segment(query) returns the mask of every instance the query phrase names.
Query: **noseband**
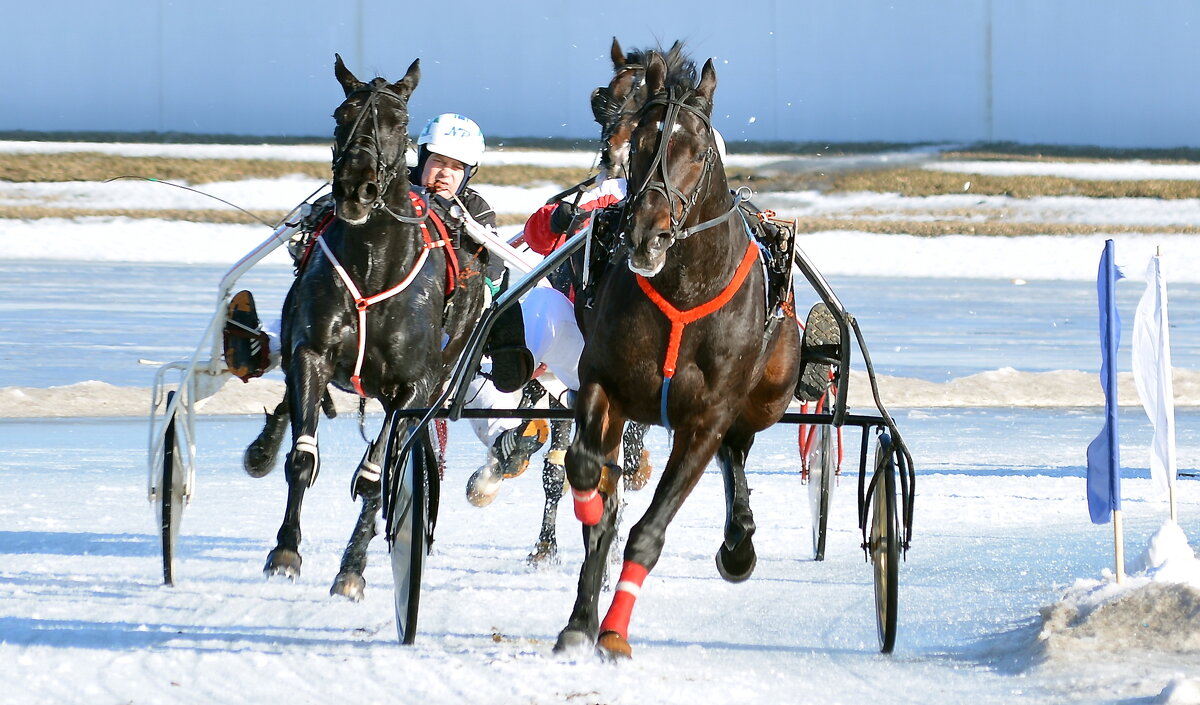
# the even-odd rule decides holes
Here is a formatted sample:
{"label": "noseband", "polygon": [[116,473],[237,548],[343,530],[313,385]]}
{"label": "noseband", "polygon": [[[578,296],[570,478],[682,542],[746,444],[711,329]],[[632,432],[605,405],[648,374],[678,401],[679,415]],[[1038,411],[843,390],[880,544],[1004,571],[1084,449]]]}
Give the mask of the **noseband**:
{"label": "noseband", "polygon": [[[639,120],[645,120],[651,107],[666,105],[666,113],[659,127],[658,139],[654,158],[641,185],[633,194],[630,201],[636,205],[650,192],[660,193],[667,203],[670,220],[670,234],[672,241],[682,240],[698,232],[712,227],[728,219],[735,211],[742,198],[740,190],[730,210],[720,216],[691,227],[684,227],[691,210],[697,203],[717,161],[717,151],[711,143],[701,154],[702,171],[690,196],[686,195],[671,182],[668,172],[667,150],[671,134],[678,123],[679,114],[683,111],[690,112],[701,120],[711,133],[711,120],[703,111],[687,103],[686,99],[693,94],[688,90],[677,96],[673,87],[666,97],[652,99],[642,107]],[[676,202],[680,212],[676,217]],[[634,209],[626,211],[631,215]]]}
{"label": "noseband", "polygon": [[[424,222],[425,217],[410,217],[395,213],[385,200],[385,195],[402,169],[409,142],[405,120],[405,128],[401,130],[400,143],[396,156],[390,163],[385,162],[379,146],[379,98],[384,97],[397,101],[403,109],[407,112],[407,100],[384,83],[373,82],[351,92],[346,99],[358,94],[367,93],[366,103],[356,117],[343,146],[335,144],[332,167],[335,177],[339,169],[350,154],[351,147],[357,141],[368,142],[361,148],[370,150],[375,158],[377,195],[371,205],[372,210],[382,210],[401,222],[412,224]],[[371,132],[360,132],[369,113],[371,117],[372,127]]]}

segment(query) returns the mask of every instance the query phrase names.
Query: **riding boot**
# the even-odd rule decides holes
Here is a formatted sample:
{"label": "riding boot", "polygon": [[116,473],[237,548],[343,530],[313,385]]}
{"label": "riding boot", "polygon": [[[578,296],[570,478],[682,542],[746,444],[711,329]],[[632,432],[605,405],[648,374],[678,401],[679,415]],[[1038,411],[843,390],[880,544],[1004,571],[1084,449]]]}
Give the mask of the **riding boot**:
{"label": "riding boot", "polygon": [[232,374],[247,382],[252,378],[260,377],[270,367],[270,347],[268,335],[262,329],[260,320],[257,314],[253,296],[249,290],[241,290],[233,296],[228,305],[226,321],[223,332],[223,346],[226,365]]}

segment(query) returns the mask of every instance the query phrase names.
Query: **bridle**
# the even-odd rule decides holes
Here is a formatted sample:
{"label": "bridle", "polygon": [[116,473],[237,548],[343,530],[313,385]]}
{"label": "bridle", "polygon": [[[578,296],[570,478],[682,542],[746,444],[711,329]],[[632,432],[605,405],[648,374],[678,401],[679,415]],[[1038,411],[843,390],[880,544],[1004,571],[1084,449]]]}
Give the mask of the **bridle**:
{"label": "bridle", "polygon": [[[686,111],[699,118],[711,134],[712,127],[710,118],[703,111],[687,102],[694,92],[685,89],[677,96],[675,87],[671,87],[666,97],[651,98],[640,110],[639,121],[646,119],[651,109],[657,106],[666,106],[666,112],[658,127],[658,134],[654,157],[641,184],[631,195],[629,200],[633,207],[626,210],[626,217],[630,218],[642,200],[650,193],[659,193],[666,200],[670,219],[670,236],[673,241],[685,239],[698,232],[716,226],[731,217],[740,203],[748,198],[741,189],[735,194],[731,208],[719,216],[690,227],[684,227],[690,213],[697,203],[716,165],[718,154],[712,139],[700,156],[702,170],[690,195],[685,194],[671,182],[668,172],[667,151],[671,134],[677,124],[681,112]],[[632,158],[636,143],[631,143],[631,163]],[[680,213],[676,217],[676,204]]]}
{"label": "bridle", "polygon": [[[616,76],[610,84],[596,89],[596,95],[604,100],[604,106],[601,110],[594,105],[594,113],[602,111],[605,115],[605,119],[601,121],[601,138],[607,147],[608,141],[625,116],[634,113],[626,110],[629,105],[643,85],[645,76],[645,66],[630,63],[625,65],[620,74]],[[629,71],[633,71],[632,84],[621,103],[614,109],[608,106],[612,99],[612,86],[616,84],[621,75]]]}
{"label": "bridle", "polygon": [[[395,92],[382,79],[377,79],[370,84],[365,84],[347,94],[347,100],[358,94],[368,94],[365,103],[358,113],[347,135],[344,145],[334,143],[332,169],[336,178],[338,171],[351,152],[352,147],[369,150],[374,157],[376,169],[376,197],[370,205],[371,210],[382,210],[400,222],[414,224],[423,222],[427,216],[410,217],[397,213],[386,203],[385,196],[393,182],[404,168],[405,155],[410,141],[407,132],[407,99]],[[400,143],[395,156],[390,162],[386,161],[379,147],[379,98],[389,98],[398,102],[403,109],[406,117],[400,132]],[[371,132],[362,131],[367,115],[371,115]]]}

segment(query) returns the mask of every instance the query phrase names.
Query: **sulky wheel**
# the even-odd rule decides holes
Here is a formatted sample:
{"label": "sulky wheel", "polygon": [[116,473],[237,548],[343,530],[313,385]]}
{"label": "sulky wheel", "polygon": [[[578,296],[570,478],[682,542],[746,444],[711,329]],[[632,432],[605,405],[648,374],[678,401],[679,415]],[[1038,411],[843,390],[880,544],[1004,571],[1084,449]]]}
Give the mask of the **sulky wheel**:
{"label": "sulky wheel", "polygon": [[[173,585],[173,565],[176,547],[184,504],[184,491],[185,481],[181,450],[179,446],[176,423],[178,414],[172,413],[164,432],[162,462],[157,480],[156,509],[158,524],[158,531],[161,541],[164,585]],[[169,409],[176,393],[172,391],[166,396],[166,405]]]}
{"label": "sulky wheel", "polygon": [[829,425],[823,424],[815,427],[815,442],[808,458],[809,479],[808,488],[812,521],[813,554],[816,561],[823,561],[825,556],[826,541],[830,504],[836,475],[837,461],[835,438],[836,430]]}
{"label": "sulky wheel", "polygon": [[871,485],[868,548],[873,567],[876,616],[881,653],[891,653],[894,648],[897,630],[898,584],[900,545],[901,537],[897,509],[896,486],[896,470],[893,458],[893,449],[890,436],[881,433],[875,457],[875,470]]}
{"label": "sulky wheel", "polygon": [[410,424],[394,423],[389,437],[387,454],[390,464],[390,475],[395,478],[395,492],[392,499],[395,515],[393,534],[391,538],[391,558],[394,583],[395,612],[399,639],[403,645],[414,644],[416,634],[421,580],[427,548],[426,535],[428,512],[428,496],[426,491],[427,445],[423,438],[416,438],[406,456],[396,457],[405,443],[405,436],[411,431],[423,434],[427,433],[424,427],[417,428]]}

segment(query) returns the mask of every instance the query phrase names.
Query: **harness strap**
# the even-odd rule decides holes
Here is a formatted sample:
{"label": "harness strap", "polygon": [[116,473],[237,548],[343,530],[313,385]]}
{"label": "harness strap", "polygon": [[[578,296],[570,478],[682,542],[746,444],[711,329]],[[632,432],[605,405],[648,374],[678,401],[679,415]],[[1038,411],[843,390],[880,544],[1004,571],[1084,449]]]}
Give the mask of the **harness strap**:
{"label": "harness strap", "polygon": [[[323,234],[316,239],[355,302],[358,320],[357,355],[354,370],[350,380],[357,394],[364,399],[367,395],[361,384],[361,371],[365,358],[367,319],[367,310],[371,305],[398,295],[410,286],[422,269],[432,249],[443,248],[447,251],[448,293],[453,290],[453,276],[450,261],[454,261],[453,269],[457,271],[457,260],[453,253],[453,248],[446,234],[445,225],[438,219],[434,219],[441,238],[436,242],[432,240],[423,221],[420,225],[424,243],[415,263],[407,276],[393,287],[365,298],[360,291],[326,242]],[[419,196],[410,193],[414,207],[418,207]],[[423,208],[423,200],[419,204]]]}
{"label": "harness strap", "polygon": [[661,397],[660,414],[665,429],[671,430],[667,412],[667,401],[671,380],[674,376],[684,330],[687,325],[720,309],[737,293],[757,258],[757,248],[751,241],[731,281],[716,297],[705,303],[685,311],[679,310],[654,289],[650,282],[641,275],[635,275],[637,283],[643,292],[666,317],[671,324],[667,349],[662,369],[664,379]]}
{"label": "harness strap", "polygon": [[428,219],[432,221],[439,235],[439,241],[446,245],[434,245],[425,222],[426,201],[415,191],[409,190],[409,196],[417,216],[420,216],[419,226],[425,241],[428,245],[433,247],[444,246],[447,257],[447,276],[446,295],[450,296],[456,287],[457,281],[461,270],[455,250],[452,244],[444,221],[432,210],[428,210]]}

